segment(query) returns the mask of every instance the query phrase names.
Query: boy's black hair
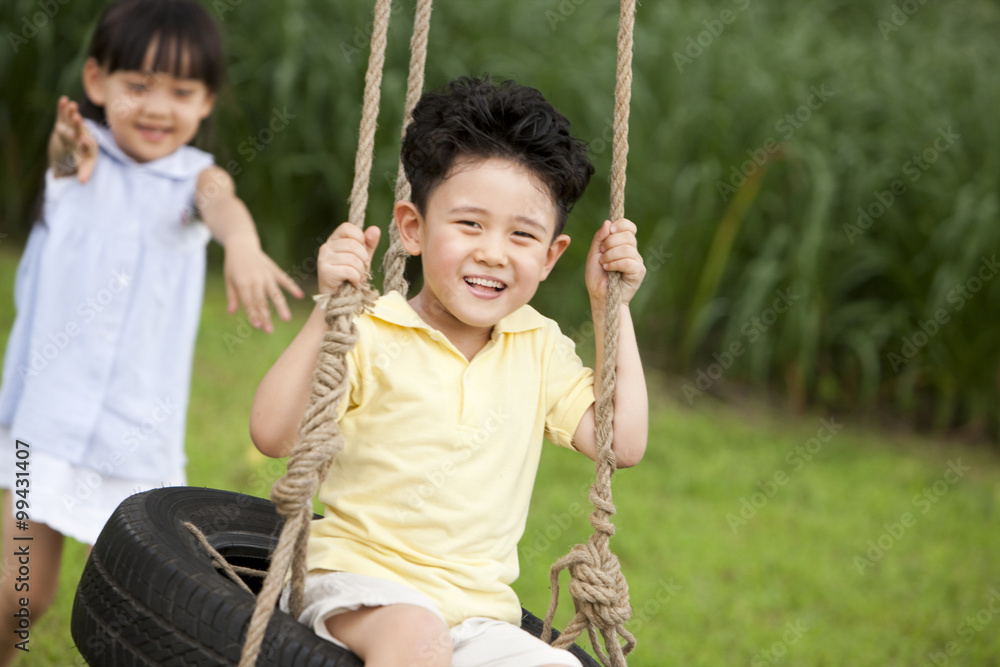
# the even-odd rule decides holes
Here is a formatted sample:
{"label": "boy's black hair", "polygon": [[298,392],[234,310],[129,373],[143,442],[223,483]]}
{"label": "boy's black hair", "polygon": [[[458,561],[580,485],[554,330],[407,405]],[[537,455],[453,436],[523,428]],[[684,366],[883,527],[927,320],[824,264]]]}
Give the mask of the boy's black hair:
{"label": "boy's black hair", "polygon": [[[87,55],[93,58],[110,73],[120,70],[142,70],[148,48],[155,42],[156,50],[153,56],[153,71],[168,73],[179,77],[196,79],[204,82],[210,92],[217,92],[224,81],[225,65],[221,37],[218,27],[203,5],[194,0],[116,0],[103,12],[93,35]],[[106,123],[106,109],[93,104],[85,95],[80,109],[82,115],[98,122]]]}
{"label": "boy's black hair", "polygon": [[586,154],[585,143],[569,135],[570,122],[546,101],[539,91],[507,80],[495,85],[488,76],[483,78],[464,77],[454,80],[438,91],[425,93],[413,110],[413,121],[408,125],[402,144],[402,161],[412,189],[412,201],[423,214],[431,191],[447,177],[456,159],[463,156],[510,159],[527,167],[548,187],[557,209],[556,235],[561,232],[571,209],[583,193],[594,170]]}

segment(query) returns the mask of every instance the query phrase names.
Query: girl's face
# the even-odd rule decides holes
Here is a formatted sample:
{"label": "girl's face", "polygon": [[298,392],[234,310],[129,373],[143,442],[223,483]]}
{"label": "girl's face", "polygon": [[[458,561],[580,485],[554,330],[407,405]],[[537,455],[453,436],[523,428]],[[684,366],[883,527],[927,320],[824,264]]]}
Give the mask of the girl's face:
{"label": "girl's face", "polygon": [[216,97],[201,80],[179,77],[169,73],[151,71],[156,44],[152,44],[147,52],[142,71],[118,70],[110,73],[91,57],[85,64],[83,78],[86,94],[94,104],[104,107],[109,128],[116,143],[127,155],[141,164],[168,156],[194,138],[202,121],[211,113]]}

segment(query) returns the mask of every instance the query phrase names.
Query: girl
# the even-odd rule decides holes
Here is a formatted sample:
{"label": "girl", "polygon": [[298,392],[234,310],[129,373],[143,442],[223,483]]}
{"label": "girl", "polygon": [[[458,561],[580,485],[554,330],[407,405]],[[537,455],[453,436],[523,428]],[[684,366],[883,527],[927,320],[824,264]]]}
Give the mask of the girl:
{"label": "girl", "polygon": [[[105,10],[93,36],[82,76],[86,100],[81,107],[62,97],[48,149],[50,162],[41,217],[30,236],[16,276],[15,301],[18,313],[7,347],[0,392],[0,485],[3,489],[0,598],[0,665],[6,665],[25,644],[24,607],[33,625],[55,597],[64,535],[92,545],[107,519],[124,497],[143,489],[185,483],[183,441],[192,356],[201,308],[208,237],[213,236],[225,249],[225,277],[230,313],[242,302],[252,326],[271,332],[268,298],[285,321],[291,317],[280,288],[301,299],[301,289],[262,251],[251,216],[234,192],[233,180],[207,154],[189,145],[212,110],[224,71],[219,31],[205,9],[194,0],[119,0]],[[30,546],[30,580],[20,579],[18,547]]]}

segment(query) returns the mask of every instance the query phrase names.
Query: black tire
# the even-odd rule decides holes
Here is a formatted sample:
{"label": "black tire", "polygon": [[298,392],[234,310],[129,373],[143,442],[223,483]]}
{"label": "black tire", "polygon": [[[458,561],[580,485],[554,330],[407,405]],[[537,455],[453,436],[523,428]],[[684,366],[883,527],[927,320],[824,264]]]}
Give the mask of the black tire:
{"label": "black tire", "polygon": [[[137,494],[125,500],[116,510],[94,545],[75,595],[70,631],[81,655],[92,666],[135,667],[228,667],[237,664],[256,598],[221,574],[183,522],[191,522],[202,530],[209,542],[232,564],[266,570],[283,522],[270,501],[242,494],[202,488],[170,487]],[[258,665],[272,667],[362,667],[361,661],[352,653],[322,639],[288,615],[276,610],[263,641]],[[524,610],[522,627],[538,637],[542,621]],[[570,649],[586,667],[598,667],[596,661],[575,645]],[[255,593],[259,591],[261,579],[243,577]]]}

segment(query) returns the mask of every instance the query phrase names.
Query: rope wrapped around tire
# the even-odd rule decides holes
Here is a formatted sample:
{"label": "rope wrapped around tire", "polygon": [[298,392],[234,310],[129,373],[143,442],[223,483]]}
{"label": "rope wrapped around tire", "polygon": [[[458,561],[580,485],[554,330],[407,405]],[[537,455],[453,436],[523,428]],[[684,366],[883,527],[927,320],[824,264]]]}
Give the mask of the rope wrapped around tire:
{"label": "rope wrapped around tire", "polygon": [[[94,545],[75,595],[71,623],[71,635],[87,665],[123,667],[228,667],[237,664],[262,580],[250,570],[266,571],[284,521],[269,501],[253,496],[205,488],[169,487],[132,495],[117,508]],[[287,614],[277,610],[269,621],[257,665],[278,667],[362,667],[362,662],[352,653],[321,638]],[[186,524],[191,522],[238,573],[252,594],[222,574]],[[543,622],[525,610],[521,627],[538,637]],[[597,667],[597,663],[578,646],[569,647],[586,667]]]}

